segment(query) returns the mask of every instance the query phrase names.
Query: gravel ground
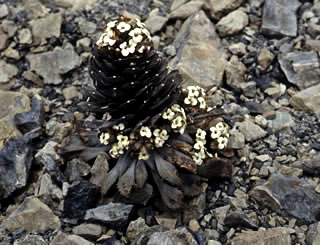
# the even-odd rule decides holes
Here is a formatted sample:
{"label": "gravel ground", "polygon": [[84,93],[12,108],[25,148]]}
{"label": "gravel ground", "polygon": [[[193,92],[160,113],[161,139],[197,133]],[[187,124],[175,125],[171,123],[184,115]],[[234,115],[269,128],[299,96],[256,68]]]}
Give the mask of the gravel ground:
{"label": "gravel ground", "polygon": [[[320,64],[319,60],[320,42],[320,1],[276,0],[130,0],[22,0],[0,0],[0,245],[11,244],[21,245],[30,244],[200,244],[280,244],[320,244]],[[100,180],[109,169],[103,153],[92,163],[79,158],[63,159],[56,150],[60,143],[70,132],[72,119],[82,119],[88,116],[79,110],[78,105],[83,99],[81,88],[93,84],[88,74],[88,61],[91,49],[109,18],[119,15],[140,18],[150,30],[154,44],[160,55],[168,58],[170,68],[179,70],[184,79],[184,86],[193,85],[212,87],[212,104],[223,108],[226,113],[225,118],[232,126],[229,145],[238,152],[239,161],[235,163],[230,178],[217,178],[208,182],[205,192],[189,201],[186,209],[173,212],[152,201],[145,206],[116,203],[100,199]]]}

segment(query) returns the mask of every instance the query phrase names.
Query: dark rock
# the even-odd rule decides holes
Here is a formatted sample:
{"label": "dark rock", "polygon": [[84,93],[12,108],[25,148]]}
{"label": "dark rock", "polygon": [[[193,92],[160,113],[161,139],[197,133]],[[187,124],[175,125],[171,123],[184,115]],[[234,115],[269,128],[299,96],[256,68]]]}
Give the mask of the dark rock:
{"label": "dark rock", "polygon": [[127,227],[130,220],[130,218],[133,214],[134,210],[134,206],[132,205],[125,204],[121,203],[109,203],[109,204],[101,206],[98,207],[93,209],[87,210],[84,219],[88,221],[97,222],[102,223],[111,228],[122,231]]}
{"label": "dark rock", "polygon": [[186,205],[183,211],[183,223],[185,224],[189,223],[190,220],[195,219],[199,219],[202,214],[203,216],[203,213],[206,207],[206,197],[205,193],[203,193],[196,197],[195,197],[186,203]]}
{"label": "dark rock", "polygon": [[208,244],[206,242],[206,237],[204,233],[202,232],[196,232],[194,235],[195,238],[198,243],[198,245],[204,245]]}
{"label": "dark rock", "polygon": [[266,110],[266,109],[262,104],[252,101],[245,101],[243,105],[249,110],[251,114],[255,115],[259,114],[263,114]]}
{"label": "dark rock", "polygon": [[40,96],[39,95],[35,95],[32,99],[31,107],[32,107],[31,111],[27,112],[24,112],[16,114],[14,119],[16,124],[18,128],[24,132],[27,132],[42,126],[44,118],[44,110],[43,103]]}
{"label": "dark rock", "polygon": [[72,218],[82,218],[88,209],[95,207],[99,200],[101,196],[100,187],[93,184],[88,181],[78,181],[71,185],[68,189],[68,191],[64,201],[64,213],[65,217]]}
{"label": "dark rock", "polygon": [[60,169],[55,160],[53,160],[51,156],[44,154],[39,157],[38,160],[40,164],[41,164],[46,172],[48,172],[51,177],[57,184],[61,185],[64,181],[64,177]]}
{"label": "dark rock", "polygon": [[208,178],[213,178],[217,177],[224,178],[230,178],[232,175],[232,170],[233,168],[232,163],[230,160],[218,159],[209,159],[198,168],[198,174],[201,176]]}
{"label": "dark rock", "polygon": [[245,213],[237,211],[236,211],[228,213],[224,220],[224,224],[229,227],[234,227],[234,228],[238,227],[245,228],[254,229],[258,229],[257,225],[254,223],[253,222]]}
{"label": "dark rock", "polygon": [[80,180],[83,178],[81,177],[87,176],[90,172],[90,166],[85,162],[81,159],[77,158],[75,158],[68,162],[67,163],[67,167],[65,173],[65,177],[68,178],[68,179],[70,183],[76,180]]}
{"label": "dark rock", "polygon": [[5,142],[4,148],[0,152],[0,200],[9,196],[17,189],[24,187],[27,183],[29,172],[32,162],[33,157],[32,152],[32,146],[30,143],[30,139],[27,138],[27,136],[15,136],[17,137],[12,137]]}
{"label": "dark rock", "polygon": [[295,37],[297,34],[297,23],[296,12],[301,4],[298,0],[266,0],[264,4],[261,30],[265,35],[278,36],[291,36]]}
{"label": "dark rock", "polygon": [[268,181],[262,185],[256,186],[250,193],[251,196],[259,202],[268,207],[278,212],[282,212],[286,215],[296,218],[298,223],[303,224],[309,224],[318,221],[319,217],[320,207],[320,194],[315,191],[315,187],[310,185],[306,180],[300,179],[297,177],[286,176],[279,174],[272,174]]}

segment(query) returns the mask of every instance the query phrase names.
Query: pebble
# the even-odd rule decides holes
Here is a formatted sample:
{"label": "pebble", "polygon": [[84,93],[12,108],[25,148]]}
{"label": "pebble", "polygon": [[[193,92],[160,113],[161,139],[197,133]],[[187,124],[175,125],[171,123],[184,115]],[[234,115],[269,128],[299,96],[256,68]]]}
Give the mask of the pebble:
{"label": "pebble", "polygon": [[11,80],[10,79],[17,75],[19,71],[17,67],[15,65],[7,63],[3,60],[0,60],[0,84],[5,83],[7,83]]}
{"label": "pebble", "polygon": [[319,112],[320,110],[320,102],[319,104],[320,98],[320,85],[317,85],[303,90],[291,97],[289,101],[290,105],[294,107],[295,109],[307,112]]}
{"label": "pebble", "polygon": [[267,132],[257,125],[252,122],[251,119],[246,119],[244,122],[240,123],[236,123],[236,125],[239,129],[239,131],[243,133],[247,142],[251,142],[262,138],[266,136]]}
{"label": "pebble", "polygon": [[145,219],[144,219],[140,217],[138,219],[130,222],[126,231],[126,237],[131,241],[135,240],[138,236],[141,233],[147,230],[148,228],[148,227],[145,222]]}
{"label": "pebble", "polygon": [[201,9],[205,2],[197,0],[193,0],[182,5],[174,10],[170,13],[170,19],[174,19],[178,18],[185,19],[189,17],[193,14],[197,12]]}
{"label": "pebble", "polygon": [[76,226],[72,229],[73,233],[82,237],[84,237],[90,239],[96,239],[100,237],[102,235],[103,231],[103,227],[99,225],[95,224],[81,224],[77,226]]}
{"label": "pebble", "polygon": [[199,222],[197,220],[193,219],[189,221],[189,223],[188,227],[192,232],[196,232],[200,231],[200,227],[201,229]]}
{"label": "pebble", "polygon": [[261,49],[260,53],[257,59],[258,64],[265,70],[270,66],[275,57],[275,55],[266,48],[262,48],[264,49]]}
{"label": "pebble", "polygon": [[32,44],[32,35],[31,31],[27,28],[24,28],[18,31],[18,39],[20,44]]}
{"label": "pebble", "polygon": [[241,31],[247,26],[249,22],[248,15],[240,10],[235,10],[224,17],[220,19],[220,20],[216,25],[217,29],[219,33],[222,37],[235,34]]}
{"label": "pebble", "polygon": [[65,244],[88,245],[92,245],[95,243],[92,243],[85,239],[79,236],[75,235],[69,235],[60,231],[58,233],[51,242],[50,245],[58,245]]}
{"label": "pebble", "polygon": [[228,13],[233,10],[234,10],[239,7],[243,2],[243,0],[226,0],[222,1],[216,0],[211,0],[209,1],[210,11],[211,17],[217,20],[218,20],[227,13]]}
{"label": "pebble", "polygon": [[158,9],[152,11],[146,21],[144,22],[146,26],[150,32],[152,34],[153,34],[161,30],[167,22],[169,18],[165,16],[161,16]]}
{"label": "pebble", "polygon": [[6,4],[0,4],[0,18],[4,18],[5,17],[9,14],[9,10]]}

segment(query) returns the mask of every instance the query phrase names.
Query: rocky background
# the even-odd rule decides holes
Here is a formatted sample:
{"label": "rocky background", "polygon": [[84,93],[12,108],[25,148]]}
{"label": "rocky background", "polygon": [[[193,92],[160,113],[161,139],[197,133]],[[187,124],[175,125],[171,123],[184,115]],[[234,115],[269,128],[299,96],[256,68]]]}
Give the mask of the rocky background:
{"label": "rocky background", "polygon": [[[320,0],[292,0],[74,0],[0,0],[0,228],[0,245],[65,244],[149,244],[273,244],[277,245],[302,244],[320,244],[320,89],[320,65],[319,61],[320,41]],[[104,203],[99,200],[101,179],[108,170],[108,163],[101,153],[93,165],[76,158],[66,161],[57,154],[56,147],[69,132],[71,127],[70,120],[85,118],[85,114],[79,112],[77,105],[82,99],[81,88],[91,83],[87,66],[91,48],[109,18],[120,14],[142,19],[153,35],[154,44],[162,55],[168,57],[170,66],[180,70],[186,85],[193,84],[213,87],[212,103],[225,109],[227,117],[232,125],[230,145],[238,150],[241,160],[235,165],[229,178],[209,182],[205,193],[194,199],[180,212],[164,211],[153,202],[144,207],[135,205]]]}

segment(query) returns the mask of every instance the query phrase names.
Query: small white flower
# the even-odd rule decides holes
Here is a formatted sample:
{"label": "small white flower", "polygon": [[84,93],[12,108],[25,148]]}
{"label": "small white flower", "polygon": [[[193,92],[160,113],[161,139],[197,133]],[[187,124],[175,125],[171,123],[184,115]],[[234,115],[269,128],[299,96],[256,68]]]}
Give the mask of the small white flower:
{"label": "small white flower", "polygon": [[140,130],[140,135],[143,137],[151,138],[152,134],[152,133],[149,127],[145,126],[142,126]]}
{"label": "small white flower", "polygon": [[197,86],[189,86],[187,87],[188,91],[188,97],[198,97],[199,95],[199,87]]}
{"label": "small white flower", "polygon": [[191,101],[191,105],[195,106],[196,104],[197,106],[198,102],[196,98],[194,97],[190,97]]}
{"label": "small white flower", "polygon": [[162,114],[162,118],[165,119],[172,120],[174,117],[175,113],[169,108],[168,107],[167,111]]}
{"label": "small white flower", "polygon": [[219,137],[221,138],[217,138],[219,139],[217,140],[219,144],[218,143],[218,147],[219,149],[223,149],[227,146],[228,140],[228,139],[224,137]]}
{"label": "small white flower", "polygon": [[184,102],[184,103],[188,105],[191,104],[191,101],[189,97],[185,97]]}
{"label": "small white flower", "polygon": [[197,165],[201,165],[203,162],[203,161],[202,157],[200,153],[194,153],[194,155],[192,157],[194,161]]}
{"label": "small white flower", "polygon": [[205,139],[206,135],[206,132],[203,130],[199,128],[198,127],[196,134],[196,138],[203,139]]}
{"label": "small white flower", "polygon": [[118,135],[117,138],[118,141],[120,145],[121,145],[125,148],[129,146],[129,142],[128,138],[129,140],[128,136],[120,135]]}
{"label": "small white flower", "polygon": [[198,100],[200,104],[200,108],[203,109],[205,109],[207,105],[205,99],[202,97],[198,97]]}
{"label": "small white flower", "polygon": [[221,131],[219,130],[215,127],[211,127],[210,129],[211,133],[211,137],[212,139],[216,139],[220,137],[221,135]]}
{"label": "small white flower", "polygon": [[120,22],[117,26],[117,29],[121,32],[125,32],[129,30],[130,30],[131,26],[131,25],[124,22]]}
{"label": "small white flower", "polygon": [[140,19],[136,18],[135,21],[136,19],[137,26],[141,28],[145,28],[145,24],[140,21]]}
{"label": "small white flower", "polygon": [[143,35],[144,34],[149,38],[147,39],[151,40],[151,36],[149,32],[146,28],[142,28]]}
{"label": "small white flower", "polygon": [[220,123],[217,123],[215,127],[220,131],[222,132],[223,131],[225,127],[223,123],[222,122],[218,122]]}
{"label": "small white flower", "polygon": [[108,141],[110,138],[110,134],[108,133],[101,133],[100,138],[99,137],[101,144],[107,145],[109,142]]}
{"label": "small white flower", "polygon": [[162,147],[165,142],[166,141],[160,138],[161,137],[156,137],[155,140],[155,146],[159,148],[160,147]]}
{"label": "small white flower", "polygon": [[149,152],[144,151],[146,152],[143,151],[140,151],[139,154],[138,159],[141,160],[148,160],[150,156],[148,153]]}
{"label": "small white flower", "polygon": [[121,52],[122,55],[126,57],[127,56],[128,56],[130,52],[129,51],[128,49],[122,49]]}
{"label": "small white flower", "polygon": [[110,21],[107,25],[107,27],[111,28],[115,27],[115,25],[117,22],[117,20],[113,21]]}
{"label": "small white flower", "polygon": [[141,46],[138,50],[139,53],[143,53],[143,52],[145,48],[145,46]]}
{"label": "small white flower", "polygon": [[166,130],[164,128],[160,133],[160,138],[166,140],[168,139],[168,134]]}
{"label": "small white flower", "polygon": [[124,130],[125,126],[123,123],[121,123],[117,126],[119,126],[119,130],[121,131]]}
{"label": "small white flower", "polygon": [[173,129],[182,127],[183,123],[182,125],[182,118],[183,117],[179,116],[177,117],[172,121],[171,128],[173,128]]}
{"label": "small white flower", "polygon": [[205,144],[201,141],[199,141],[195,143],[194,146],[195,149],[199,150],[203,149],[204,145]]}
{"label": "small white flower", "polygon": [[177,104],[173,104],[171,107],[172,111],[177,112],[184,112],[184,110],[181,106]]}
{"label": "small white flower", "polygon": [[153,131],[153,135],[157,137],[160,136],[160,129],[156,129]]}

